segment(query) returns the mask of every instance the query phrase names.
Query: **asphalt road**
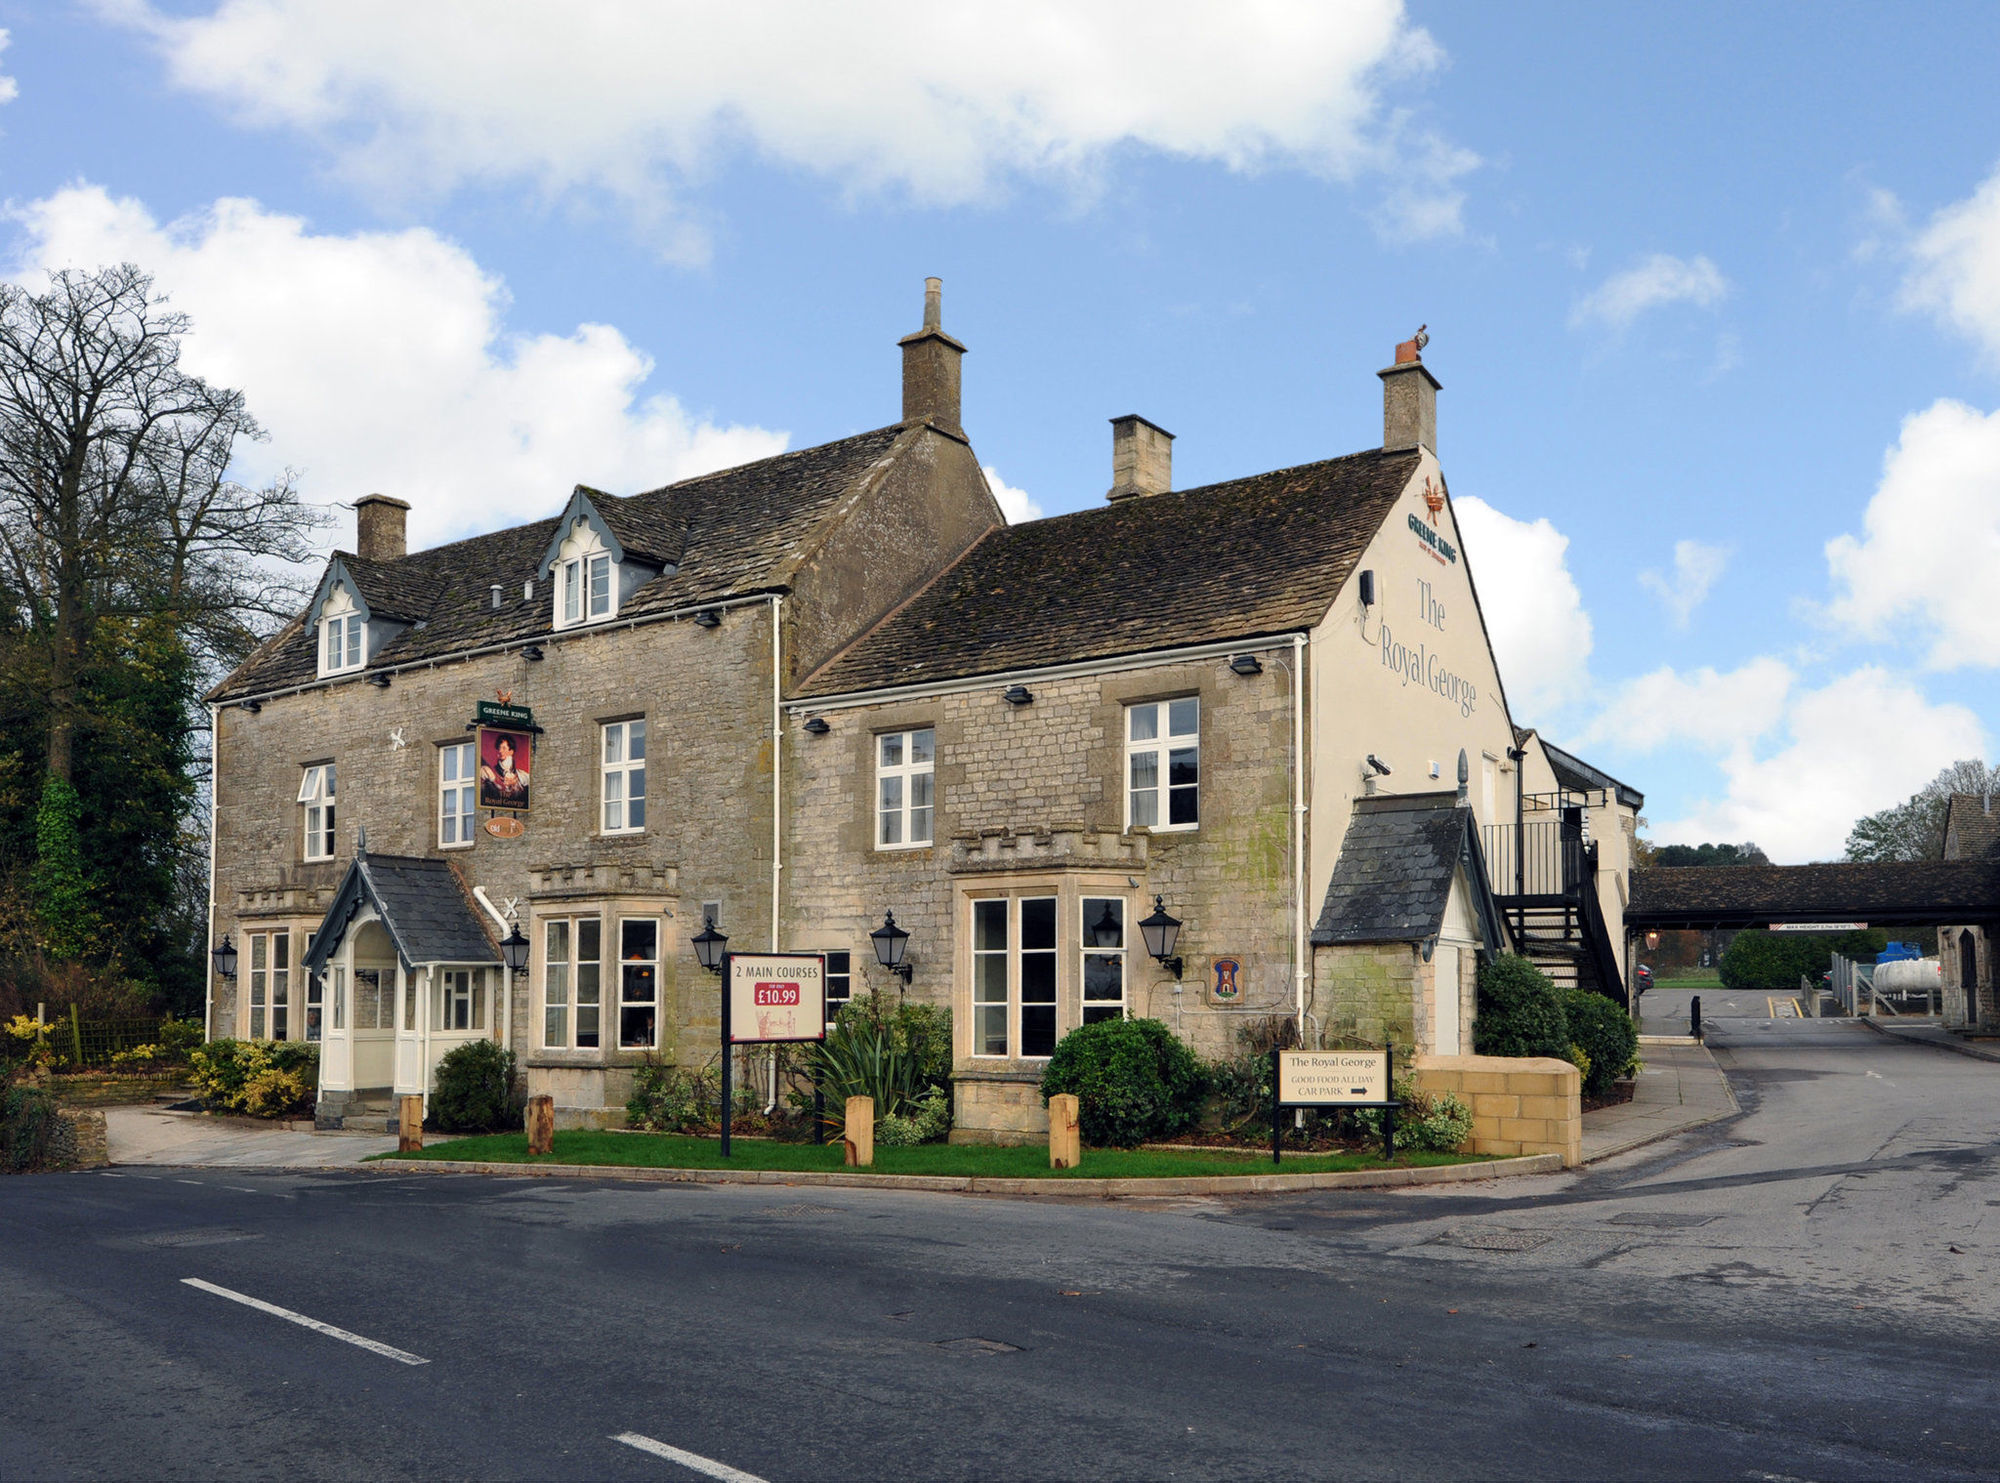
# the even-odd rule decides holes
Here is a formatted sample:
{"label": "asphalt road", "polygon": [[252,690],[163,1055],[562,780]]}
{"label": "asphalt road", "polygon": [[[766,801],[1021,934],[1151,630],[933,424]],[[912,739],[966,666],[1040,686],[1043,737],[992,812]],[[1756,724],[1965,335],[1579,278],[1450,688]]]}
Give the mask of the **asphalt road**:
{"label": "asphalt road", "polygon": [[[0,1478],[701,1478],[825,1479],[1320,1478],[1992,1478],[2000,1468],[2000,1068],[1834,1022],[1743,1018],[1713,1026],[1744,1114],[1586,1173],[1423,1191],[1135,1202],[1009,1200],[776,1187],[644,1186],[464,1177],[142,1171],[0,1180]],[[192,1277],[426,1361],[415,1365],[187,1283]],[[682,1462],[616,1439],[624,1434],[680,1450]]]}

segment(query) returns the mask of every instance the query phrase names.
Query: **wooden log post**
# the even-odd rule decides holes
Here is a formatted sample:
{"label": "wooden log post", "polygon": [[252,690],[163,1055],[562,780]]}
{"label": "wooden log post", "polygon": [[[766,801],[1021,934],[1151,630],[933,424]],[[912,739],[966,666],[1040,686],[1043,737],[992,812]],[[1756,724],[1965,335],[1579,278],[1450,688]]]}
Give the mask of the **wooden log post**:
{"label": "wooden log post", "polygon": [[400,1098],[399,1152],[421,1151],[423,1145],[423,1098],[419,1095],[405,1095]]}
{"label": "wooden log post", "polygon": [[524,1115],[529,1155],[546,1155],[551,1153],[554,1128],[553,1096],[546,1094],[528,1097]]}
{"label": "wooden log post", "polygon": [[869,1167],[873,1165],[874,1103],[872,1097],[856,1096],[847,1099],[845,1106],[844,1147],[844,1162],[847,1167]]}
{"label": "wooden log post", "polygon": [[1050,1168],[1067,1169],[1078,1167],[1080,1155],[1079,1098],[1073,1094],[1053,1094],[1049,1100],[1049,1150]]}

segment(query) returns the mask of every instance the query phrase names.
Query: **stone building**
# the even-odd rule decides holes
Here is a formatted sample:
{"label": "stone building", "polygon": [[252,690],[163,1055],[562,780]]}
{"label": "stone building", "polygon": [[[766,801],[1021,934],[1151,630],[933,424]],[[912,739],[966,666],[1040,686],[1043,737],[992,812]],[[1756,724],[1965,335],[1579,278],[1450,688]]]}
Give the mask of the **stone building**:
{"label": "stone building", "polygon": [[[356,549],[331,558],[311,605],[217,689],[213,935],[240,947],[237,975],[211,983],[211,1032],[321,1040],[323,1114],[425,1087],[439,1054],[469,1036],[501,1037],[567,1122],[617,1121],[636,1065],[649,1055],[700,1065],[718,1054],[719,992],[689,945],[709,918],[739,947],[825,952],[835,997],[878,988],[952,1007],[957,1138],[1006,1141],[1046,1127],[1035,1082],[1057,1039],[1078,1024],[1119,1015],[1160,1017],[1206,1055],[1229,1051],[1246,1022],[1284,1015],[1314,1044],[1354,1035],[1445,1054],[1470,1048],[1478,958],[1517,945],[1575,980],[1622,998],[1622,911],[1638,794],[1542,742],[1510,715],[1436,449],[1436,380],[1410,341],[1383,372],[1383,446],[1189,491],[1172,487],[1172,435],[1138,415],[1112,420],[1112,485],[1097,508],[1010,527],[998,511],[961,423],[961,345],[942,331],[937,280],[929,281],[923,327],[903,340],[902,419],[875,431],[628,497],[579,487],[554,517],[420,552],[405,551],[404,504],[378,495],[358,502]],[[890,912],[907,936],[907,981],[877,964],[868,936]],[[1179,923],[1172,954],[1148,956],[1138,926],[1147,917]],[[505,971],[499,941],[517,926],[530,948],[524,972]]]}
{"label": "stone building", "polygon": [[[1938,946],[1942,983],[1942,1019],[1947,1026],[1968,1033],[2000,1033],[2000,996],[1995,993],[1992,948],[2000,921],[1985,919],[1958,923],[1938,929]],[[1941,857],[1947,862],[2000,862],[2000,813],[1995,812],[1991,794],[1953,794],[1947,808]]]}

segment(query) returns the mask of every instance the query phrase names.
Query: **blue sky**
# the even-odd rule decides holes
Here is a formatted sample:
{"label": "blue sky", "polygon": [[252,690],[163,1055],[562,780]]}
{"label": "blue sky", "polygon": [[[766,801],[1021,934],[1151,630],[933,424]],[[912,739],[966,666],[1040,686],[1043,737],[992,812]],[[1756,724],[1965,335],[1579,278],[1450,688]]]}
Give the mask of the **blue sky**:
{"label": "blue sky", "polygon": [[1123,5],[765,7],[229,4],[0,4],[13,97],[0,106],[9,270],[133,257],[197,318],[190,360],[245,390],[273,435],[245,467],[298,469],[310,497],[335,503],[377,489],[411,499],[421,542],[551,513],[575,481],[628,490],[895,419],[898,336],[916,326],[924,274],[946,279],[946,327],[967,343],[966,426],[1016,511],[1083,508],[1109,484],[1108,416],[1135,410],[1173,430],[1181,486],[1347,452],[1380,440],[1378,369],[1420,321],[1430,324],[1443,456],[1517,715],[1645,789],[1655,837],[1755,839],[1781,861],[1833,857],[1855,815],[1896,801],[2000,730],[2000,609],[1987,594],[2000,549],[2000,7],[1969,6]]}

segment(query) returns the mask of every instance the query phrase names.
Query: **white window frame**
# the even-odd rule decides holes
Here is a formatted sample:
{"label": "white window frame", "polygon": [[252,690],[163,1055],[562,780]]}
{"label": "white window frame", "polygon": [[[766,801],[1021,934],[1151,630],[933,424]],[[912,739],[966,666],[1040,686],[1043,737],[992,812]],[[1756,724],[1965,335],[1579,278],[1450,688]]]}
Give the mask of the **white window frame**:
{"label": "white window frame", "polygon": [[303,808],[303,858],[310,862],[331,860],[335,857],[336,839],[337,780],[336,763],[329,761],[304,767],[297,801]]}
{"label": "white window frame", "polygon": [[[825,1018],[829,1028],[835,1023],[839,1010],[853,1000],[853,955],[851,950],[821,950],[825,960]],[[840,991],[836,995],[836,984]]]}
{"label": "white window frame", "polygon": [[[935,773],[936,757],[935,728],[928,726],[874,734],[875,787],[874,791],[875,837],[877,850],[915,849],[933,845],[935,833],[936,801]],[[917,738],[924,738],[928,754],[923,760],[916,760]],[[892,763],[886,760],[892,746],[900,761]],[[915,802],[920,785],[927,802]]]}
{"label": "white window frame", "polygon": [[477,790],[475,742],[465,741],[444,744],[438,748],[438,839],[440,849],[464,849],[474,844]]}
{"label": "white window frame", "polygon": [[[479,968],[445,968],[438,971],[438,1029],[445,1033],[481,1033],[485,1032],[486,970]],[[460,1016],[455,1012],[462,1009],[465,1024],[454,1023]]]}
{"label": "white window frame", "polygon": [[[617,1048],[621,1050],[652,1050],[659,1046],[661,1033],[661,947],[663,935],[663,919],[653,915],[622,916],[618,918],[618,951]],[[652,1014],[652,1034],[647,1040],[629,1038],[626,1029],[627,1013],[648,1011]],[[651,930],[651,956],[627,954],[631,938],[630,929]],[[647,993],[635,992],[643,987]]]}
{"label": "white window frame", "polygon": [[615,618],[619,604],[619,564],[588,523],[579,518],[560,547],[553,569],[553,627],[560,628],[582,626]]}
{"label": "white window frame", "polygon": [[[1129,899],[1118,895],[1085,895],[1080,898],[1078,967],[1079,1023],[1085,1025],[1111,1019],[1129,1018],[1131,920]],[[1119,992],[1115,999],[1092,996],[1092,958],[1104,959],[1117,970]],[[1095,939],[1095,930],[1109,904],[1117,905],[1116,919],[1120,929],[1120,941],[1116,947],[1098,946]]]}
{"label": "white window frame", "polygon": [[600,801],[599,822],[603,835],[642,834],[646,828],[647,720],[642,717],[600,725]]}
{"label": "white window frame", "polygon": [[[1047,1060],[1063,1032],[1060,924],[1060,893],[1052,888],[1002,896],[969,897],[968,939],[972,956],[970,1055],[982,1060]],[[1031,1006],[1025,997],[1028,976],[1026,958],[1046,963],[1050,998],[1032,1001],[1034,1009],[1047,1008],[1051,1017],[1048,1051],[1027,1052],[1023,1012]],[[1047,946],[1025,946],[1024,909],[1031,904],[1047,907],[1050,940]],[[999,907],[1004,929],[1004,947],[982,949],[977,929],[982,907]],[[999,1050],[987,1048],[995,1009],[1004,1028]],[[1000,985],[1003,997],[992,997],[991,969],[981,969],[997,960],[1002,966]]]}
{"label": "white window frame", "polygon": [[[603,916],[594,913],[574,916],[556,916],[542,919],[540,933],[542,957],[542,1048],[553,1050],[601,1050],[603,1046]],[[593,1044],[579,1044],[584,1012],[594,1015]],[[586,927],[596,939],[596,957],[581,957]],[[559,934],[563,945],[558,957],[556,947]],[[551,1027],[560,1025],[557,1035],[551,1036]]]}
{"label": "white window frame", "polygon": [[320,675],[331,676],[355,671],[364,667],[366,660],[366,624],[361,614],[351,612],[324,618],[320,625]]}
{"label": "white window frame", "polygon": [[291,982],[293,975],[290,929],[273,929],[248,932],[248,970],[246,1039],[280,1041],[290,1039]]}
{"label": "white window frame", "polygon": [[[1199,696],[1183,696],[1126,704],[1123,790],[1125,799],[1125,829],[1144,827],[1154,832],[1187,832],[1199,828],[1200,706]],[[1174,754],[1192,752],[1196,777],[1192,783],[1177,784],[1172,781],[1171,768]],[[1177,795],[1191,799],[1195,818],[1181,822],[1170,822]],[[1192,708],[1192,730],[1173,730],[1184,708]],[[1140,768],[1149,766],[1152,782],[1143,786],[1139,782]],[[1153,735],[1141,738],[1142,719],[1150,719]],[[1150,810],[1140,805],[1141,794],[1151,794]],[[1151,821],[1140,816],[1151,811]]]}

